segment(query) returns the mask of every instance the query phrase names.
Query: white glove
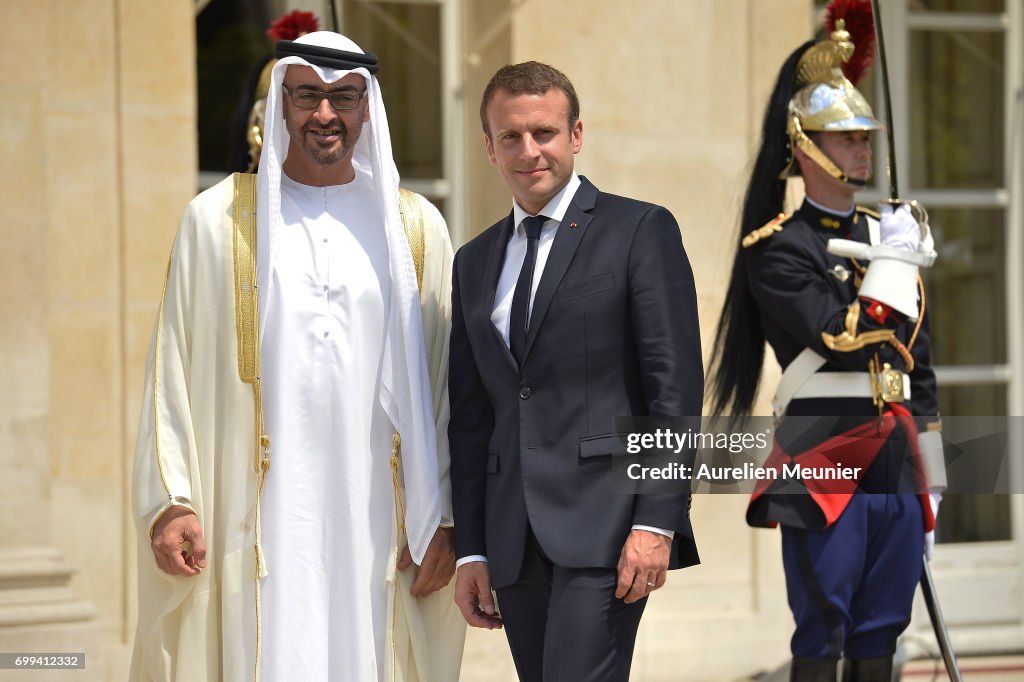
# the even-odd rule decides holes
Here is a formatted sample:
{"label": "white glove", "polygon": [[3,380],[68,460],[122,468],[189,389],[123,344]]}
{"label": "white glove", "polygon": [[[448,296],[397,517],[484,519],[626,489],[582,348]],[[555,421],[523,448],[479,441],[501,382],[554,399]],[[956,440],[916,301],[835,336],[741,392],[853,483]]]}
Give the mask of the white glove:
{"label": "white glove", "polygon": [[[925,544],[924,551],[926,559],[929,561],[931,560],[934,552],[935,540],[935,530],[925,533]],[[937,515],[942,496],[942,492],[933,492],[929,494],[930,504],[934,519],[937,521]]]}
{"label": "white glove", "polygon": [[897,204],[885,203],[881,205],[879,228],[880,244],[874,245],[842,239],[830,239],[827,248],[828,252],[834,255],[862,260],[873,260],[878,259],[895,260],[923,267],[930,267],[937,257],[926,210],[915,202]]}
{"label": "white glove", "polygon": [[886,203],[881,205],[880,232],[881,244],[913,252],[918,252],[922,233],[926,228],[922,228],[912,213],[909,204],[902,204],[897,207],[891,204]]}
{"label": "white glove", "polygon": [[917,321],[919,313],[917,284],[919,267],[931,267],[936,257],[933,240],[927,221],[927,214],[919,205],[914,204],[920,214],[920,218],[914,215],[910,204],[902,204],[894,209],[893,204],[883,204],[879,229],[881,243],[875,246],[848,240],[830,239],[827,248],[828,252],[835,255],[871,261],[859,290],[859,296],[886,304],[900,312],[913,322]]}

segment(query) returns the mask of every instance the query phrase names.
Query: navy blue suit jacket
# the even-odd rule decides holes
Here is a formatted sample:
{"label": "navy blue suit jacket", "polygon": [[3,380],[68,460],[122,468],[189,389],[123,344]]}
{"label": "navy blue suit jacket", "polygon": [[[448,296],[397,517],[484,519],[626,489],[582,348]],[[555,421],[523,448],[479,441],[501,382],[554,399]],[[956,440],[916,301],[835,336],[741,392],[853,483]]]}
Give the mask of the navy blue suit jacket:
{"label": "navy blue suit jacket", "polygon": [[599,192],[585,177],[559,227],[535,296],[523,365],[519,367],[490,318],[513,222],[511,214],[462,247],[455,257],[449,385],[451,412],[449,430],[456,556],[487,555],[494,589],[516,581],[522,560],[528,522],[549,560],[563,567],[615,567],[631,525],[639,524],[675,530],[670,567],[677,568],[699,563],[689,519],[689,493],[632,495],[618,492],[610,454],[623,448],[614,433],[614,417],[701,415],[703,392],[703,372],[694,281],[675,219],[664,207]]}

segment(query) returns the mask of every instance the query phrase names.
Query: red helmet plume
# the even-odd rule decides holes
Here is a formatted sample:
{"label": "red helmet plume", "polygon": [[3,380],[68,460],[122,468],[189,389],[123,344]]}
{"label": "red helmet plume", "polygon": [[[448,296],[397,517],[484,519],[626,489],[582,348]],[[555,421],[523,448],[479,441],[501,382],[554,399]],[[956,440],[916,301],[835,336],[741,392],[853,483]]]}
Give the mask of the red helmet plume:
{"label": "red helmet plume", "polygon": [[868,69],[874,62],[876,41],[873,18],[872,5],[871,0],[832,0],[826,8],[825,27],[830,34],[836,27],[836,21],[842,19],[845,23],[845,29],[850,35],[850,39],[855,47],[854,54],[842,66],[843,74],[855,85],[862,79]]}
{"label": "red helmet plume", "polygon": [[293,41],[305,34],[314,32],[319,30],[319,22],[316,16],[311,12],[306,12],[298,10],[280,16],[272,24],[265,34],[273,41],[289,40]]}

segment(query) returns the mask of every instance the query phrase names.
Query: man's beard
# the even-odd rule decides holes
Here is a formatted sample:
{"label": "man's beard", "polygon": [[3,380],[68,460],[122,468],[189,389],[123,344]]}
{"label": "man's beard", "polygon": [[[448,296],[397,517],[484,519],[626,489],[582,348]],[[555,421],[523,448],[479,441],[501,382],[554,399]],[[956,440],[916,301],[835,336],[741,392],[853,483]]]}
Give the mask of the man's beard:
{"label": "man's beard", "polygon": [[[321,127],[311,121],[303,125],[300,134],[301,145],[307,156],[315,163],[320,166],[328,166],[336,163],[347,155],[351,149],[349,141],[349,132],[346,126],[340,121],[328,127]],[[318,144],[309,137],[317,137],[311,133],[312,129],[322,132],[329,132],[337,135],[339,143],[326,148]]]}

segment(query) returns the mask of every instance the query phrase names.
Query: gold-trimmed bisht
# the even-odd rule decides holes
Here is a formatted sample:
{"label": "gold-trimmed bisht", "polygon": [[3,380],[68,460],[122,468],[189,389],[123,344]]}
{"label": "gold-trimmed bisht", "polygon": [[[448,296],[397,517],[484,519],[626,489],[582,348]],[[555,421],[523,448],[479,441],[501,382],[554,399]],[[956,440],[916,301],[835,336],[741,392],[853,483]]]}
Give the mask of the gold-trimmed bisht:
{"label": "gold-trimmed bisht", "polygon": [[264,428],[260,366],[259,321],[256,248],[256,175],[237,172],[234,176],[233,214],[233,252],[237,350],[239,378],[252,386],[255,411],[255,442],[253,468],[257,478],[257,489],[254,515],[255,591],[255,623],[256,643],[253,676],[254,682],[258,681],[261,646],[260,580],[268,574],[261,543],[260,502],[270,465],[270,439]]}
{"label": "gold-trimmed bisht", "polygon": [[[422,297],[422,285],[425,257],[425,230],[423,210],[417,194],[404,188],[399,188],[399,207],[401,218],[415,269],[418,291]],[[400,542],[406,531],[406,509],[401,480],[401,435],[396,431],[392,437],[392,448],[390,462],[394,495],[394,501],[397,536]],[[395,638],[395,622],[397,618],[398,600],[393,598],[391,625],[392,671],[398,668]],[[400,558],[400,554],[396,554],[396,563]]]}
{"label": "gold-trimmed bisht", "polygon": [[[399,208],[403,226],[410,249],[416,274],[418,291],[422,294],[422,283],[425,254],[425,240],[424,217],[418,194],[404,188],[399,188]],[[392,437],[391,465],[397,521],[402,532],[405,530],[405,506],[401,488],[400,469],[401,435],[396,431]]]}

